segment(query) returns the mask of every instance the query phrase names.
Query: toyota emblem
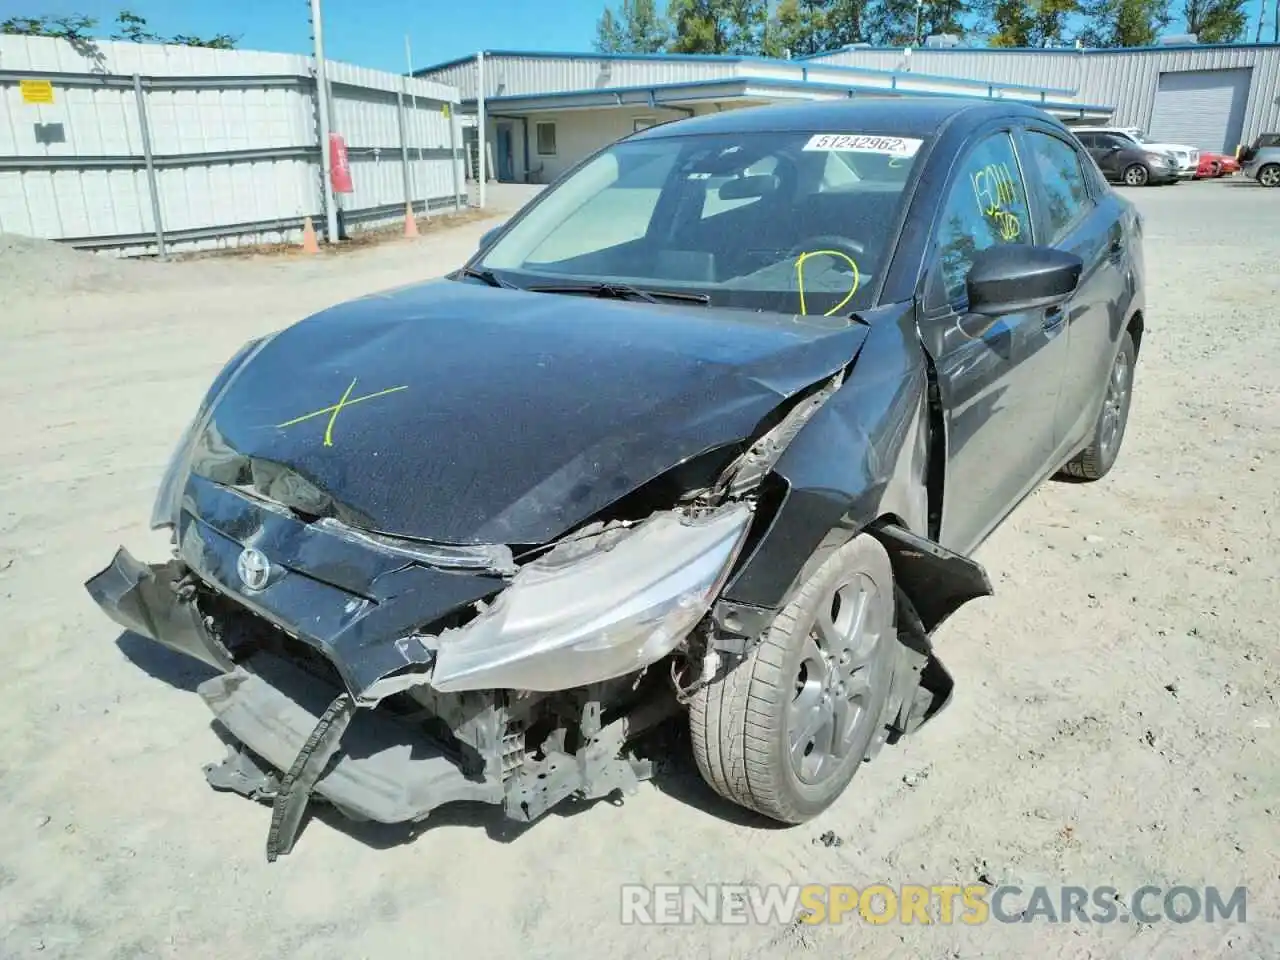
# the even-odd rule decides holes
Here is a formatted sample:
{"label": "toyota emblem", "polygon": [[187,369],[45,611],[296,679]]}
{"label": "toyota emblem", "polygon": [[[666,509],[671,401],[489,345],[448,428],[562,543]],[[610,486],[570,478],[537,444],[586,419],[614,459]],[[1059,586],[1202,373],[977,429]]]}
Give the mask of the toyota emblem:
{"label": "toyota emblem", "polygon": [[261,552],[253,548],[245,548],[237,559],[237,572],[245,587],[251,590],[260,590],[266,586],[270,578],[271,572],[271,565],[267,557]]}

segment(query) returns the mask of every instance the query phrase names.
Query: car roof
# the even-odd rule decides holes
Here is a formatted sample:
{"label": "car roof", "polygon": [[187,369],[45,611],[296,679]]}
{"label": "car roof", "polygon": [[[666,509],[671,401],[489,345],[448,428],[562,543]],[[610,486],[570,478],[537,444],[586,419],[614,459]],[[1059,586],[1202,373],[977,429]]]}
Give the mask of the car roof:
{"label": "car roof", "polygon": [[1034,107],[1010,101],[995,102],[970,98],[944,97],[912,99],[888,96],[822,101],[806,101],[733,110],[680,120],[644,130],[628,139],[652,139],[699,134],[742,134],[760,132],[868,133],[889,136],[925,137],[933,135],[952,121],[975,125],[997,117],[1053,118]]}

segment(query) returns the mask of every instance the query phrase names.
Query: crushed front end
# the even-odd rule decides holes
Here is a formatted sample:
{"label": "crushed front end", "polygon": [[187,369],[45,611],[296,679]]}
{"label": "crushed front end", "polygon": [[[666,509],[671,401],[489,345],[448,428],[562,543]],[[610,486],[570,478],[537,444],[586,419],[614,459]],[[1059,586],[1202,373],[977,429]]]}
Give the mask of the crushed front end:
{"label": "crushed front end", "polygon": [[191,473],[187,478],[174,521],[174,557],[164,564],[144,565],[123,550],[85,587],[118,625],[207,664],[219,672],[198,688],[230,750],[224,762],[205,768],[210,785],[273,804],[267,858],[289,852],[312,794],[352,819],[394,823],[419,822],[444,803],[469,800],[498,805],[514,820],[531,821],[570,795],[592,798],[632,791],[650,767],[625,751],[629,738],[671,711],[670,681],[651,666],[666,657],[703,621],[743,543],[753,513],[750,503],[688,504],[634,522],[595,523],[517,560],[506,546],[453,547],[387,538],[265,498],[257,488],[228,486]]}

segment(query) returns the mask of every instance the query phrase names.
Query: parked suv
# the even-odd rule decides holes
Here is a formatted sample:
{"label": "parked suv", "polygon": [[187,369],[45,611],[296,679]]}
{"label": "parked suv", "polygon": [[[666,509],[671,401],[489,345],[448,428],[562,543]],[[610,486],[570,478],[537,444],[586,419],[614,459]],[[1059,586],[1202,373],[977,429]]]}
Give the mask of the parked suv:
{"label": "parked suv", "polygon": [[1241,151],[1239,157],[1242,171],[1245,175],[1256,179],[1263,187],[1280,187],[1280,133],[1267,133],[1260,136],[1248,147]]}
{"label": "parked suv", "polygon": [[1139,127],[1096,127],[1082,126],[1071,128],[1078,136],[1083,133],[1102,133],[1113,134],[1129,141],[1139,149],[1166,154],[1172,157],[1175,163],[1178,177],[1182,179],[1194,179],[1199,166],[1200,150],[1196,147],[1184,144],[1161,143],[1148,140],[1145,134]]}
{"label": "parked suv", "polygon": [[1176,182],[1180,179],[1176,162],[1168,154],[1136,146],[1131,140],[1114,133],[1077,131],[1076,136],[1092,157],[1108,181],[1122,183],[1128,186],[1142,186]]}

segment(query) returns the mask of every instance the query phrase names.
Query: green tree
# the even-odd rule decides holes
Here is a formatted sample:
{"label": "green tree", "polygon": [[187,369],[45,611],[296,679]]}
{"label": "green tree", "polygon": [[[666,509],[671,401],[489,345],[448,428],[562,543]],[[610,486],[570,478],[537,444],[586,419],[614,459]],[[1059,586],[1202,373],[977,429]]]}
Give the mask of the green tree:
{"label": "green tree", "polygon": [[802,56],[836,49],[866,40],[864,27],[869,4],[868,0],[780,0],[769,23],[765,45],[765,53],[775,56],[789,50],[794,56]]}
{"label": "green tree", "polygon": [[124,10],[119,13],[116,18],[117,33],[113,34],[112,39],[143,43],[148,42],[161,42],[161,38],[156,34],[150,31],[144,18],[128,10]]}
{"label": "green tree", "polygon": [[829,0],[825,4],[824,33],[821,39],[824,49],[835,49],[851,44],[867,41],[865,26],[868,5],[868,0]]}
{"label": "green tree", "polygon": [[768,22],[768,0],[671,0],[668,10],[668,16],[675,30],[669,48],[673,52],[711,54],[760,54],[764,48]]}
{"label": "green tree", "polygon": [[916,0],[878,0],[868,6],[865,16],[867,39],[876,44],[891,46],[915,45],[917,36],[917,15],[920,41],[931,35],[947,33],[963,36],[967,33],[965,21],[970,15],[969,4],[964,0],[927,0],[917,8]]}
{"label": "green tree", "polygon": [[81,15],[55,16],[44,15],[36,17],[13,17],[0,22],[0,34],[9,34],[57,38],[73,41],[88,40],[98,21],[94,18]]}
{"label": "green tree", "polygon": [[1086,25],[1080,37],[1088,46],[1116,48],[1153,45],[1160,33],[1172,20],[1168,0],[1086,0],[1082,11],[1086,19]]}
{"label": "green tree", "polygon": [[[97,18],[80,15],[52,16],[51,15],[12,17],[0,22],[0,33],[61,38],[76,44],[91,40],[98,25]],[[210,37],[182,34],[165,38],[150,31],[144,18],[127,10],[122,10],[115,19],[116,29],[111,38],[125,41],[161,43],[220,49],[234,49],[239,39],[229,34],[217,34]]]}
{"label": "green tree", "polygon": [[812,0],[781,0],[766,27],[762,49],[764,55],[776,57],[790,56],[803,56],[817,53],[824,49],[820,38],[824,31],[825,13],[820,2]]}
{"label": "green tree", "polygon": [[1186,0],[1183,12],[1188,32],[1195,34],[1201,43],[1228,43],[1238,40],[1246,29],[1248,17],[1245,7],[1248,0]]}
{"label": "green tree", "polygon": [[1066,41],[1070,21],[1082,12],[1079,0],[985,0],[984,6],[979,9],[983,31],[989,35],[989,44],[994,47],[1043,47],[1049,45],[1060,45]]}
{"label": "green tree", "polygon": [[596,50],[603,53],[615,53],[621,51],[625,43],[622,29],[611,8],[606,8],[601,15],[597,23],[594,45]]}
{"label": "green tree", "polygon": [[658,10],[656,0],[623,0],[621,10],[616,14],[612,8],[606,8],[597,24],[596,49],[602,52],[653,53],[663,50],[670,39],[670,26]]}

